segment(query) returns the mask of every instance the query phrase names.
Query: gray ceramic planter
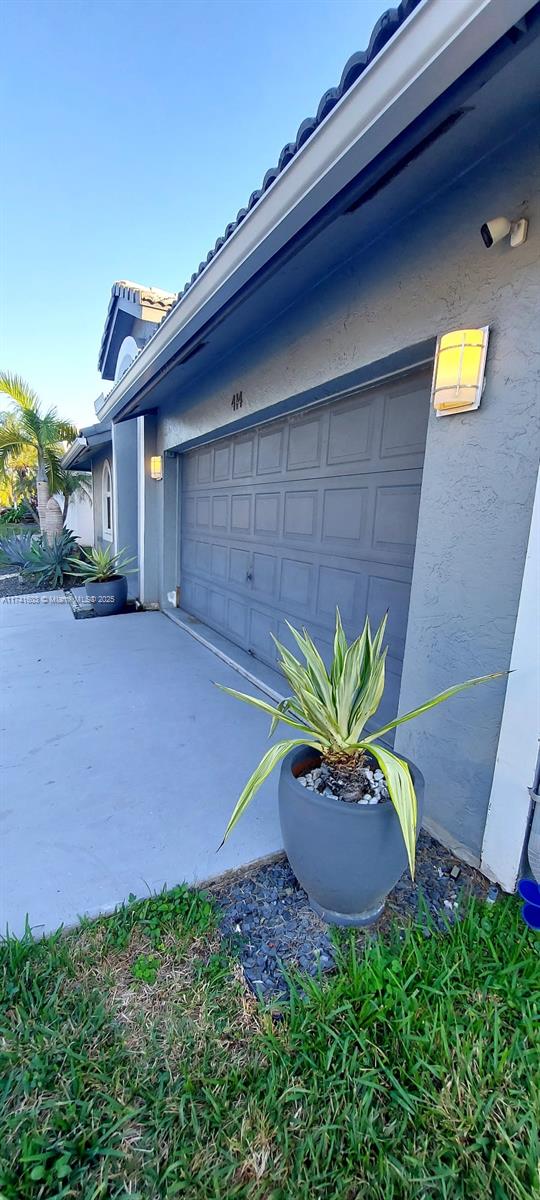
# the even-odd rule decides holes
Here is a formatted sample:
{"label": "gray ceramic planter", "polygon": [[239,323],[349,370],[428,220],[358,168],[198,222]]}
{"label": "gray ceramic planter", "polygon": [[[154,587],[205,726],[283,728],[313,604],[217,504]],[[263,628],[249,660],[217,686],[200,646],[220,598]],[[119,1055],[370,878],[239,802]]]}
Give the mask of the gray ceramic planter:
{"label": "gray ceramic planter", "polygon": [[118,576],[104,582],[86,582],[85,587],[88,599],[92,604],[95,615],[100,616],[113,615],[122,611],[126,605],[128,590],[128,582],[126,576]]}
{"label": "gray ceramic planter", "polygon": [[[294,750],[282,761],[279,788],[279,809],[284,848],[296,877],[308,894],[312,908],[330,924],[356,926],[370,924],[379,916],[388,895],[407,867],[407,856],[397,815],[391,801],[369,806],[345,803],[322,796],[301,785],[295,776],[301,766],[315,766],[320,759],[314,750],[307,747]],[[423,811],[424,779],[417,767],[406,759],[410,768],[418,801],[418,835]]]}

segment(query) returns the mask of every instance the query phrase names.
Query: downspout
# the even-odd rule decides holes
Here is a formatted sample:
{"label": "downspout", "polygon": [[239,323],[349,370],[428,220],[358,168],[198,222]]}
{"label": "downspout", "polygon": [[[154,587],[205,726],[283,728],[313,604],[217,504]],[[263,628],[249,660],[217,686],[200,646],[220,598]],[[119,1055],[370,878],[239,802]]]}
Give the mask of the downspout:
{"label": "downspout", "polygon": [[540,883],[540,753],[537,760],[533,785],[530,790],[530,795],[534,805],[532,819],[527,848],[527,853],[530,869],[535,879]]}

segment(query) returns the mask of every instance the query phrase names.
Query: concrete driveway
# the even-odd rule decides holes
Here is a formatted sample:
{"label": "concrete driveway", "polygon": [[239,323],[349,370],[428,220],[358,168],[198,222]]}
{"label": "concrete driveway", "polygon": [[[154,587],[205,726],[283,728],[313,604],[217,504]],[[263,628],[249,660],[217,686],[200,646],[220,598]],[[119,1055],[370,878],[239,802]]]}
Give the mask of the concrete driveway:
{"label": "concrete driveway", "polygon": [[267,738],[268,724],[265,716],[221,693],[211,681],[255,692],[240,675],[161,613],[153,612],[77,621],[66,603],[51,603],[52,595],[0,603],[0,635],[2,682],[0,709],[1,792],[0,799],[0,931],[23,932],[26,913],[36,934],[76,922],[79,915],[109,911],[132,892],[138,896],[183,881],[200,882],[275,852],[281,847],[277,810],[277,777],[268,781],[220,853],[216,853],[231,809]]}

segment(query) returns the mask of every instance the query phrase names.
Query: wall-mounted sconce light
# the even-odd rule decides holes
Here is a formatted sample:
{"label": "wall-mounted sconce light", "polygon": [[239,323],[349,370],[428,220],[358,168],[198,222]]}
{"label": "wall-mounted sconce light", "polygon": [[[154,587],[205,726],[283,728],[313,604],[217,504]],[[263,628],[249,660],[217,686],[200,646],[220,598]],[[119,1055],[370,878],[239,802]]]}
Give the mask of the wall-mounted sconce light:
{"label": "wall-mounted sconce light", "polygon": [[460,330],[440,335],[437,341],[431,397],[437,416],[442,416],[474,410],[479,407],[484,385],[484,375],[489,333],[489,326],[481,328]]}
{"label": "wall-mounted sconce light", "polygon": [[154,456],[151,456],[150,463],[150,470],[151,478],[158,481],[162,479],[163,475],[162,468],[162,457],[158,455]]}

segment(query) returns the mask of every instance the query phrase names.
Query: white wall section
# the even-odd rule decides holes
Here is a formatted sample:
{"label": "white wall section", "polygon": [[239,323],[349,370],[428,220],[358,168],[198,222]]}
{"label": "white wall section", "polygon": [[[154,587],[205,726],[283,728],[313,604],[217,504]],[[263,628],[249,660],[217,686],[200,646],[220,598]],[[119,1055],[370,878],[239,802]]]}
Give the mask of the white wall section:
{"label": "white wall section", "polygon": [[510,666],[511,674],[508,680],[495,768],[483,842],[481,867],[484,873],[508,892],[514,891],[518,879],[531,812],[531,801],[529,790],[533,785],[540,732],[540,476],[537,485]]}

